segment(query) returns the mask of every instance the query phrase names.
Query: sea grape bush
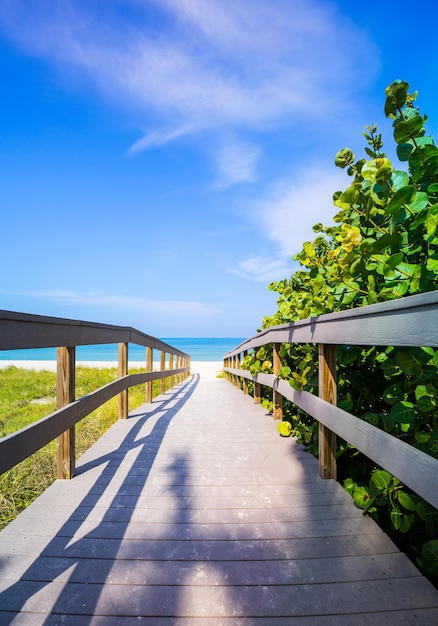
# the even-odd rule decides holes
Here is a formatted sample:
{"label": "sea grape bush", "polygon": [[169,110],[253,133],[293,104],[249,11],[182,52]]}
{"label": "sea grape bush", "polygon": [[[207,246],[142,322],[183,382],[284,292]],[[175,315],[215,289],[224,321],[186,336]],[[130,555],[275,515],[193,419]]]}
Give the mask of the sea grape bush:
{"label": "sea grape bush", "polygon": [[[382,137],[375,124],[364,131],[366,158],[357,158],[349,148],[340,149],[335,158],[336,166],[345,169],[351,181],[345,191],[336,191],[333,197],[337,212],[332,226],[314,225],[316,238],[303,244],[302,250],[294,257],[301,265],[292,277],[270,284],[269,289],[278,293],[278,309],[274,316],[263,318],[263,328],[328,313],[438,289],[438,148],[426,131],[427,118],[415,105],[417,94],[410,94],[408,83],[397,80],[386,89],[385,115],[393,121],[393,132],[398,160],[407,167],[396,166],[385,153]],[[430,348],[374,347],[343,346],[337,350],[338,405],[353,414],[438,458],[438,351]],[[345,486],[358,504],[389,529],[404,534],[410,547],[420,550],[417,537],[429,539],[424,545],[419,563],[432,576],[438,577],[438,513],[417,496],[410,494],[397,480],[379,468],[375,468],[347,444],[340,441],[338,455],[344,471]],[[279,373],[296,389],[317,392],[317,353],[314,345],[282,345],[283,370]],[[286,414],[292,425],[292,433],[313,452],[317,451],[317,428],[310,417],[288,404]],[[247,356],[243,365],[253,373],[272,370],[269,347]]]}

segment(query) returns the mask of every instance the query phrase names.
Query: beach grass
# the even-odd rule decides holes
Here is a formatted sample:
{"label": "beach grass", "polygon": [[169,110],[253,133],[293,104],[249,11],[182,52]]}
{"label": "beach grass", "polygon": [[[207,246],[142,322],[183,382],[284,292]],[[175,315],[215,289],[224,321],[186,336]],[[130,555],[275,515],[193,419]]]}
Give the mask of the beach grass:
{"label": "beach grass", "polygon": [[[56,406],[56,373],[44,370],[36,371],[11,366],[0,370],[0,438],[10,434],[53,412]],[[56,479],[56,441],[53,441],[21,463],[0,476],[0,529],[8,524]],[[85,418],[76,426],[76,458],[80,457],[118,418],[118,402],[116,396]],[[76,398],[82,397],[117,378],[117,368],[76,367]],[[132,387],[129,391],[129,410],[133,410],[145,402],[145,384]],[[153,398],[160,394],[160,381],[153,381],[152,392]],[[130,373],[140,373],[140,369],[130,369]],[[169,382],[166,378],[166,390]]]}

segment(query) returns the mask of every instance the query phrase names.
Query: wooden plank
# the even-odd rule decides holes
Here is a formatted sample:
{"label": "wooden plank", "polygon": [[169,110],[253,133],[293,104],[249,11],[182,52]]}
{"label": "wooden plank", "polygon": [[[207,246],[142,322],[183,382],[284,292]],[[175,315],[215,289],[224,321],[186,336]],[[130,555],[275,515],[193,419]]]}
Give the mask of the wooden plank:
{"label": "wooden plank", "polygon": [[317,317],[269,328],[255,336],[243,342],[224,356],[231,356],[239,352],[256,348],[271,343],[314,343],[338,345],[372,345],[425,346],[434,347],[438,346],[438,291],[415,295],[388,302],[365,306],[336,313],[322,315]]}
{"label": "wooden plank", "polygon": [[[146,350],[146,372],[153,372],[153,349],[149,347]],[[145,403],[152,403],[152,381],[148,381],[146,384],[145,395]]]}
{"label": "wooden plank", "polygon": [[[75,347],[59,347],[57,351],[56,408],[60,409],[75,401]],[[75,426],[73,425],[57,437],[57,449],[56,458],[58,479],[69,479],[73,477],[75,473]]]}
{"label": "wooden plank", "polygon": [[[259,383],[267,386],[278,387],[282,395],[302,409],[340,437],[349,442],[378,465],[384,468],[399,479],[403,483],[438,509],[438,492],[436,488],[438,481],[438,460],[430,456],[397,438],[343,410],[305,391],[300,392],[295,390],[284,380],[277,380],[273,374],[258,374],[255,378]],[[249,380],[253,378],[249,372],[244,374]]]}
{"label": "wooden plank", "polygon": [[[273,420],[283,420],[283,398],[276,388],[273,391]],[[273,368],[274,376],[278,377],[282,364],[280,354],[281,344],[275,343],[273,346]]]}
{"label": "wooden plank", "polygon": [[[166,354],[163,350],[160,353],[160,370],[163,371],[166,369]],[[160,393],[164,395],[165,389],[165,381],[164,377],[160,379]]]}
{"label": "wooden plank", "polygon": [[56,483],[0,535],[0,560],[3,566],[0,587],[0,622],[15,619],[27,624],[56,624],[60,619],[71,626],[93,624],[117,626],[142,622],[151,626],[188,623],[205,626],[253,623],[262,626],[283,626],[287,624],[363,626],[369,612],[383,624],[408,624],[414,615],[416,624],[429,625],[438,615],[438,593],[369,518],[363,516],[337,482],[319,480],[316,461],[290,439],[279,438],[275,423],[266,418],[265,410],[222,380],[198,380],[193,378],[133,412],[130,419],[117,422],[78,462],[78,475],[66,484]]}
{"label": "wooden plank", "polygon": [[130,327],[103,324],[78,320],[36,315],[0,310],[0,350],[23,349],[64,346],[91,345],[110,343],[132,343],[186,357],[187,354],[156,338]]}
{"label": "wooden plank", "polygon": [[[333,405],[337,406],[336,367],[336,351],[335,346],[323,345],[319,344],[319,397]],[[337,473],[336,456],[337,448],[337,443],[336,434],[319,421],[319,473],[322,479],[337,479]]]}
{"label": "wooden plank", "polygon": [[[118,374],[119,378],[123,378],[128,375],[128,343],[118,343]],[[118,413],[119,419],[127,419],[128,415],[128,388],[126,388],[118,394]]]}
{"label": "wooden plank", "polygon": [[[249,393],[247,381],[246,377],[242,379],[243,392],[246,396]],[[243,353],[243,360],[245,359],[248,353],[249,352],[245,351]]]}
{"label": "wooden plank", "polygon": [[[129,387],[157,379],[168,377],[168,371],[163,372],[148,372],[141,374],[133,374],[112,382],[63,408],[56,411],[28,426],[18,431],[0,439],[0,474],[22,461],[41,448],[78,422],[107,401]],[[187,375],[188,367],[181,370],[174,370],[175,374],[181,373]]]}

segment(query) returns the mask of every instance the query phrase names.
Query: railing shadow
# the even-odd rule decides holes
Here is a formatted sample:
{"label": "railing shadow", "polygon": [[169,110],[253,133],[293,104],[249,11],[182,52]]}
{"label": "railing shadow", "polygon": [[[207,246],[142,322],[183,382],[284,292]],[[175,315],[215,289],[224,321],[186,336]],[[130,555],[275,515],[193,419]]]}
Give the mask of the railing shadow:
{"label": "railing shadow", "polygon": [[[117,449],[85,464],[80,469],[81,475],[99,465],[107,464],[101,474],[67,520],[17,582],[0,593],[0,622],[2,626],[11,625],[26,603],[61,575],[68,580],[86,581],[90,554],[90,540],[105,538],[104,526],[113,520],[112,507],[122,506],[125,499],[124,492],[129,491],[129,507],[124,507],[123,515],[117,524],[117,535],[104,543],[104,555],[95,556],[100,559],[99,584],[78,585],[77,593],[71,594],[71,585],[64,584],[58,596],[54,599],[50,613],[42,624],[53,624],[53,615],[66,615],[69,606],[77,603],[77,595],[81,594],[84,614],[79,618],[81,626],[90,625],[103,588],[103,583],[108,579],[127,527],[168,428],[178,411],[192,395],[200,379],[195,376],[154,401],[158,406],[142,415],[136,414],[137,421]],[[131,467],[134,474],[137,463],[144,464],[144,451],[147,451],[148,466],[141,467],[142,484],[129,486],[129,471],[125,476],[99,522],[87,533],[76,540],[75,536],[87,520],[88,513],[84,516],[84,510],[92,511],[102,497],[112,479],[120,468],[127,454],[136,454]],[[156,422],[147,436],[141,436],[142,428],[155,417]]]}

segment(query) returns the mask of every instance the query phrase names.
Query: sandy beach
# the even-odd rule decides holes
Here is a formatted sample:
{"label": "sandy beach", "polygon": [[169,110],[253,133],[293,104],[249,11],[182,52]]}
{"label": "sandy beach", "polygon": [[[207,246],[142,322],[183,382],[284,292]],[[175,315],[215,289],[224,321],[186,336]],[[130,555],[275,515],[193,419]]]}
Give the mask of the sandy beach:
{"label": "sandy beach", "polygon": [[[5,368],[11,365],[25,369],[56,371],[56,361],[18,360],[0,360],[0,369]],[[222,371],[223,365],[222,361],[193,361],[191,364],[191,373],[198,374],[203,378],[214,379]],[[107,361],[77,361],[75,366],[96,367],[117,367],[117,362]],[[129,361],[129,368],[141,368],[145,366],[144,362]],[[159,370],[159,363],[154,363],[154,370]]]}

